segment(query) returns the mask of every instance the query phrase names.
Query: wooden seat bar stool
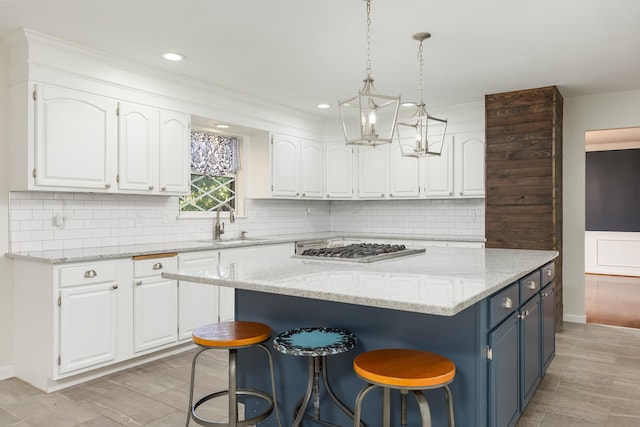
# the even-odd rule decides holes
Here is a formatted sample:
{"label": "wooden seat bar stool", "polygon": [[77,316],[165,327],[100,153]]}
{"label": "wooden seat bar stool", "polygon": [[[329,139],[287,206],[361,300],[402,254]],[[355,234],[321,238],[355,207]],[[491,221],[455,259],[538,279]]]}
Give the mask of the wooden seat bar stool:
{"label": "wooden seat bar stool", "polygon": [[[292,329],[280,334],[273,340],[274,349],[282,353],[297,356],[306,356],[308,360],[308,380],[306,392],[296,405],[294,409],[292,427],[300,426],[305,415],[311,418],[316,422],[326,425],[333,425],[320,418],[320,394],[319,383],[321,378],[324,383],[324,389],[333,402],[347,415],[353,419],[354,414],[334,393],[329,383],[327,369],[327,356],[343,353],[354,348],[357,342],[357,337],[345,329],[318,327]],[[306,413],[311,401],[313,410],[311,414]]]}
{"label": "wooden seat bar stool", "polygon": [[431,418],[429,405],[422,391],[429,389],[443,388],[448,409],[448,427],[454,427],[454,416],[452,395],[448,385],[453,381],[456,373],[456,368],[454,363],[445,357],[425,351],[408,349],[381,349],[362,353],[355,358],[353,364],[355,373],[368,383],[357,395],[356,400],[354,422],[355,427],[359,427],[363,399],[372,389],[383,388],[382,418],[384,427],[390,427],[390,395],[391,389],[401,390],[401,425],[406,426],[406,397],[409,391],[413,394],[417,401],[421,413],[422,427],[431,427]]}
{"label": "wooden seat bar stool", "polygon": [[[186,425],[188,427],[190,419],[201,425],[208,427],[242,427],[255,424],[269,417],[275,409],[278,426],[282,427],[277,406],[273,361],[270,350],[263,343],[269,340],[271,336],[271,328],[267,325],[258,322],[236,321],[231,321],[204,325],[193,330],[192,341],[201,348],[193,358],[191,373],[189,403]],[[212,349],[228,349],[228,390],[213,392],[201,397],[195,403],[193,400],[196,363],[199,356],[205,351]],[[237,353],[239,349],[247,348],[254,346],[265,351],[268,357],[272,385],[271,395],[259,390],[237,388]],[[205,419],[197,414],[198,407],[207,401],[223,396],[228,396],[228,422],[217,422]],[[268,407],[262,412],[248,419],[239,420],[238,411],[238,396],[251,396],[267,403]]]}

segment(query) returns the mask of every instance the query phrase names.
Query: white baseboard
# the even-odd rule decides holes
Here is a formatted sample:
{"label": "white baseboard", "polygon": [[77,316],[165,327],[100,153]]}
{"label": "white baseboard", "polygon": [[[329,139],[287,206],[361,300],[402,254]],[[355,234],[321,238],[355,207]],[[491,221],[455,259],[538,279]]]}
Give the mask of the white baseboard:
{"label": "white baseboard", "polygon": [[568,322],[575,323],[586,324],[586,315],[578,315],[564,314],[563,317],[563,321]]}
{"label": "white baseboard", "polygon": [[595,274],[615,275],[640,276],[640,233],[634,232],[611,232],[587,231],[585,234],[585,272]]}
{"label": "white baseboard", "polygon": [[0,368],[0,380],[2,380],[14,377],[14,369],[12,365],[1,367]]}

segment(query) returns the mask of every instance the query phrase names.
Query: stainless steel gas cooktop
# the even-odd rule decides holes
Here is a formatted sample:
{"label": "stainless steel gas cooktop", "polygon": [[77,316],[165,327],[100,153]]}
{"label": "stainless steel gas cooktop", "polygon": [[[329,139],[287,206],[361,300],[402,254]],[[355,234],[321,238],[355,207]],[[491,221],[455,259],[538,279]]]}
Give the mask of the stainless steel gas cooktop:
{"label": "stainless steel gas cooktop", "polygon": [[359,243],[342,246],[313,248],[306,249],[300,253],[292,256],[295,258],[344,261],[366,263],[392,258],[426,252],[424,248],[417,249],[413,248],[409,249],[405,245],[365,243]]}

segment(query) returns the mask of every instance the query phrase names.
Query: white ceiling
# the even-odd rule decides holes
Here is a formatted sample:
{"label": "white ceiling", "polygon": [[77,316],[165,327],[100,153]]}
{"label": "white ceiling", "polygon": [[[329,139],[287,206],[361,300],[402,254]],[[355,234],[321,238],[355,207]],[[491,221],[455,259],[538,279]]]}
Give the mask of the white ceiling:
{"label": "white ceiling", "polygon": [[[356,93],[361,87],[366,67],[366,3],[361,0],[107,0],[100,1],[82,0],[0,1],[0,37],[23,27],[187,76],[315,114],[337,115],[336,102]],[[425,42],[425,99],[429,107],[481,101],[486,94],[557,84],[564,97],[640,88],[640,0],[372,0],[371,56],[373,73],[379,93],[402,96],[403,100],[416,100],[418,96],[417,42],[410,37],[414,32],[429,31],[433,37]],[[170,64],[159,57],[166,50],[176,50],[186,55],[188,60]],[[322,101],[334,107],[325,111],[314,107]]]}

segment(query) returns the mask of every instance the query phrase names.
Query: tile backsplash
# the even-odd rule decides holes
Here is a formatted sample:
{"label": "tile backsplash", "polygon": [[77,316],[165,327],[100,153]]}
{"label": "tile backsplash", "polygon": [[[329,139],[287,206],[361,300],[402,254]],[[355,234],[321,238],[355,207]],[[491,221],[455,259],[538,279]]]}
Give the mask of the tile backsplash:
{"label": "tile backsplash", "polygon": [[[10,251],[17,252],[155,243],[167,241],[199,240],[213,238],[214,218],[179,218],[177,197],[44,192],[11,192],[10,197]],[[245,201],[244,216],[238,216],[234,224],[224,219],[227,236],[236,236],[242,231],[247,231],[249,236],[259,236],[330,231],[350,233],[370,233],[378,235],[411,236],[430,238],[458,236],[463,237],[484,237],[484,203],[482,199],[448,200],[341,201],[328,201],[255,199]]]}

